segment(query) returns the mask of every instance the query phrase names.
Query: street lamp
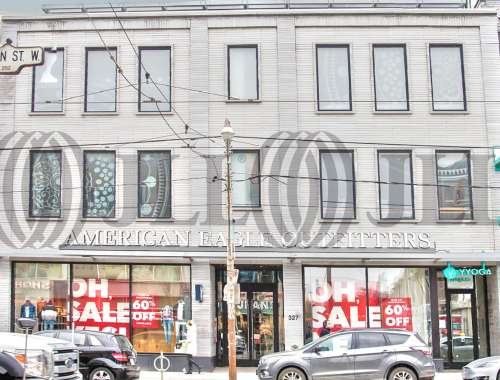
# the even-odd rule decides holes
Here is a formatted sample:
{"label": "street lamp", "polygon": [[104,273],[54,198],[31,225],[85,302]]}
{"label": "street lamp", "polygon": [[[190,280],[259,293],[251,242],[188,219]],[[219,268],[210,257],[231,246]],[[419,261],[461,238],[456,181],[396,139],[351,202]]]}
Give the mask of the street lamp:
{"label": "street lamp", "polygon": [[227,210],[227,282],[225,290],[225,296],[227,304],[228,334],[228,348],[229,380],[237,380],[236,361],[236,329],[235,316],[236,290],[238,275],[235,269],[235,254],[232,237],[232,204],[231,161],[231,142],[234,135],[234,132],[228,119],[226,119],[223,129],[221,131],[221,135],[225,143],[226,171]]}

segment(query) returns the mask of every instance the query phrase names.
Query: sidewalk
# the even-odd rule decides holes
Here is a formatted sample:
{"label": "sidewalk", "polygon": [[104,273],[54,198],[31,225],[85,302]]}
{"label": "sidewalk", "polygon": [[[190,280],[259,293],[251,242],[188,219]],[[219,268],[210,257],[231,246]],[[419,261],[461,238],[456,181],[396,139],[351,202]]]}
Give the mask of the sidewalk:
{"label": "sidewalk", "polygon": [[[227,368],[216,368],[214,372],[188,375],[177,372],[169,372],[165,373],[163,379],[166,380],[228,380]],[[454,371],[449,370],[444,372],[440,372],[436,374],[435,380],[461,380],[461,371],[453,370]],[[238,380],[257,380],[257,376],[255,374],[255,368],[238,368]],[[149,371],[142,371],[141,374],[140,380],[160,380],[160,373]]]}

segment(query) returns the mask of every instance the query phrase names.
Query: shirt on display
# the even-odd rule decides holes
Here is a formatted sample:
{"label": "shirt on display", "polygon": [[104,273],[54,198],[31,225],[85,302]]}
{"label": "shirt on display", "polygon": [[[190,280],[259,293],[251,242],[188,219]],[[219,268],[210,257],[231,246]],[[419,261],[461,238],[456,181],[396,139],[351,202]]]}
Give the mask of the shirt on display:
{"label": "shirt on display", "polygon": [[184,320],[183,315],[184,317],[184,301],[182,300],[178,302],[177,309],[177,320],[180,321]]}
{"label": "shirt on display", "polygon": [[173,319],[173,308],[169,305],[165,305],[161,312],[161,318],[164,319]]}

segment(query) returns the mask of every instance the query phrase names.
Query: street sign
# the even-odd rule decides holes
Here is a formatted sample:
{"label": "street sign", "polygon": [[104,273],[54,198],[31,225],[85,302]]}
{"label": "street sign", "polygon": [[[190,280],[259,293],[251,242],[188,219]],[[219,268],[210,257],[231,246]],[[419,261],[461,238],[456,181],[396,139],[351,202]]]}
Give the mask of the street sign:
{"label": "street sign", "polygon": [[24,67],[31,66],[42,65],[44,60],[44,52],[42,47],[17,47],[13,46],[11,41],[7,40],[5,44],[0,47],[0,75],[14,75],[19,73]]}

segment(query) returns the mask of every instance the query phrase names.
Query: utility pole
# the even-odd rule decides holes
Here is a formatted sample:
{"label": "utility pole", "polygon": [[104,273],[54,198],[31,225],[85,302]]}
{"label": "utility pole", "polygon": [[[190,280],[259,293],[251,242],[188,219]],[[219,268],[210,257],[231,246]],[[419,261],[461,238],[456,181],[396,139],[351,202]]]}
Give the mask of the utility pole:
{"label": "utility pole", "polygon": [[237,380],[236,355],[236,320],[235,316],[236,298],[236,292],[237,288],[238,274],[235,268],[235,252],[233,242],[232,219],[232,181],[231,158],[231,142],[234,135],[234,132],[228,119],[226,118],[224,128],[220,131],[225,144],[226,170],[227,211],[227,282],[225,292],[227,307],[227,311],[228,347],[229,380]]}

